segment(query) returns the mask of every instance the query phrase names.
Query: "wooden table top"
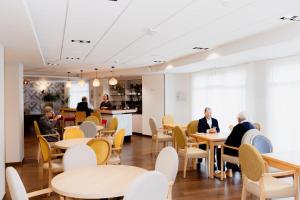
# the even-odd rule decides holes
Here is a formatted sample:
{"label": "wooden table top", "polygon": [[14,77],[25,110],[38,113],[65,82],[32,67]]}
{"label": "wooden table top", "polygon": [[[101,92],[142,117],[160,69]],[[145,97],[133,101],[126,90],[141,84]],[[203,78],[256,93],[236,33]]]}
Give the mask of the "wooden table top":
{"label": "wooden table top", "polygon": [[[64,130],[75,128],[80,128],[80,126],[68,126],[63,128],[66,129]],[[96,125],[97,131],[99,131],[105,128],[103,127],[105,126],[98,125]]]}
{"label": "wooden table top", "polygon": [[163,127],[166,128],[176,128],[174,127],[179,126],[181,128],[185,128],[188,126],[184,124],[163,124]]}
{"label": "wooden table top", "polygon": [[60,195],[73,198],[92,199],[112,198],[121,196],[125,196],[124,195],[130,185],[136,177],[146,172],[148,170],[141,168],[132,166],[120,165],[103,165],[99,166],[93,167],[88,167],[67,171],[57,175],[52,179],[51,184],[53,190]]}
{"label": "wooden table top", "polygon": [[266,160],[268,162],[279,163],[279,164],[299,170],[300,170],[300,151],[292,151],[290,152],[282,152],[270,153],[264,154],[262,155],[265,161]]}
{"label": "wooden table top", "polygon": [[216,142],[225,141],[229,135],[228,133],[218,133],[214,134],[206,133],[196,133],[191,136],[203,140]]}

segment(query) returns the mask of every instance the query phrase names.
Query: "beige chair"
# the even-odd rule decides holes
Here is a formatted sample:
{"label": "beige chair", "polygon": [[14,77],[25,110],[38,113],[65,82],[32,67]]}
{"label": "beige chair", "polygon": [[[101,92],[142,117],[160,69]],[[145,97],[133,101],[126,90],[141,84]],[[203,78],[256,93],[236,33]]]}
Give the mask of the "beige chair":
{"label": "beige chair", "polygon": [[108,164],[121,164],[121,154],[124,140],[125,134],[125,129],[120,129],[115,133],[113,141],[112,153],[110,158],[108,162]]}
{"label": "beige chair", "polygon": [[253,125],[255,128],[256,129],[259,131],[261,131],[261,124],[256,122],[254,123],[253,124]]}
{"label": "beige chair", "polygon": [[164,115],[162,119],[162,121],[163,127],[166,123],[167,125],[171,125],[175,124],[174,117],[171,115]]}
{"label": "beige chair", "polygon": [[158,144],[162,142],[166,147],[166,143],[169,142],[173,142],[173,137],[165,133],[168,131],[164,129],[158,129],[156,125],[156,122],[154,118],[150,118],[149,121],[150,128],[152,133],[152,145],[151,150],[153,155],[153,147],[155,147],[155,152],[154,154],[156,155],[158,151]]}
{"label": "beige chair", "polygon": [[113,117],[109,124],[107,129],[104,129],[100,131],[100,135],[114,135],[115,133],[118,128],[118,119],[115,117]]}
{"label": "beige chair", "polygon": [[[207,143],[208,142],[188,143],[187,138],[185,134],[182,129],[178,126],[177,126],[173,129],[173,133],[174,137],[177,147],[178,154],[179,156],[184,158],[184,172],[183,176],[184,178],[186,177],[186,173],[188,161],[188,159],[193,159],[194,165],[194,169],[198,158],[205,158],[206,164],[207,168],[208,166],[208,162],[207,164],[209,154],[208,149],[208,148],[206,145],[206,150],[203,150],[199,148],[200,143],[201,144],[203,144],[207,145]],[[207,171],[208,173],[208,168]]]}
{"label": "beige chair", "polygon": [[[243,178],[242,200],[246,199],[248,193],[254,194],[256,196],[261,200],[269,199],[274,198],[280,198],[295,197],[295,199],[298,199],[298,182],[297,177],[295,171],[285,171],[273,173],[266,173],[266,166],[264,161],[261,155],[252,145],[248,144],[243,144],[239,150],[239,157]],[[275,178],[282,176],[294,176],[294,182],[293,184],[283,181],[279,178]]]}
{"label": "beige chair", "polygon": [[237,164],[238,166],[239,162],[239,157],[237,156],[229,155],[224,153],[224,148],[226,148],[238,151],[239,149],[239,148],[223,144],[222,146],[221,144],[221,180],[225,179],[224,178],[224,162],[228,162],[233,164]]}
{"label": "beige chair", "polygon": [[86,120],[86,112],[76,111],[75,114],[75,124],[78,125],[81,123]]}
{"label": "beige chair", "polygon": [[189,142],[196,142],[195,138],[192,137],[192,135],[198,132],[198,125],[199,121],[198,120],[194,120],[190,122],[187,126],[186,133],[188,141]]}
{"label": "beige chair", "polygon": [[42,156],[44,162],[43,167],[43,169],[48,171],[48,181],[49,187],[54,173],[58,173],[63,171],[62,159],[57,158],[63,156],[63,154],[53,154],[52,152],[49,144],[44,137],[40,136],[38,138]]}

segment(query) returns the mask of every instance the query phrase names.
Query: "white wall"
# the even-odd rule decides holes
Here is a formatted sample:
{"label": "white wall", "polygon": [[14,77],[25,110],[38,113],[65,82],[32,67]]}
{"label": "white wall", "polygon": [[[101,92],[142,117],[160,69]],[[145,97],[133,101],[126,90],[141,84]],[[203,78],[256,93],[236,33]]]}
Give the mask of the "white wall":
{"label": "white wall", "polygon": [[5,192],[5,171],[4,167],[5,163],[5,146],[4,139],[5,141],[4,132],[5,128],[4,127],[4,48],[0,43],[0,198],[1,200],[4,196]]}
{"label": "white wall", "polygon": [[142,94],[143,106],[143,116],[142,114],[143,128],[142,126],[143,132],[141,132],[145,135],[152,135],[150,130],[149,123],[149,119],[150,117],[154,117],[156,119],[158,127],[161,127],[161,120],[164,113],[164,75],[151,75],[147,76],[143,76],[142,79],[142,90],[143,96]]}
{"label": "white wall", "polygon": [[17,162],[21,162],[24,157],[24,130],[23,126],[24,122],[23,97],[23,65],[19,64],[9,64],[5,63],[5,79],[4,77],[5,83],[5,127],[6,161],[8,163]]}
{"label": "white wall", "polygon": [[173,115],[176,123],[182,124],[186,124],[191,120],[190,105],[190,81],[191,75],[189,74],[166,74],[165,77],[165,113]]}

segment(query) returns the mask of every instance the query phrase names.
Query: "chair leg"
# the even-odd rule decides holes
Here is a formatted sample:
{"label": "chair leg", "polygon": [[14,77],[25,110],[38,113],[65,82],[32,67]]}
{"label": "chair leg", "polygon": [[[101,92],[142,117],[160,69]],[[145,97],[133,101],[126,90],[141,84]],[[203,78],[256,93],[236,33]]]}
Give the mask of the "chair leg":
{"label": "chair leg", "polygon": [[39,164],[40,160],[41,156],[40,158],[41,154],[40,145],[38,145],[37,156],[37,161]]}
{"label": "chair leg", "polygon": [[185,155],[184,160],[184,172],[183,177],[186,178],[186,173],[188,161],[188,159],[187,155]]}
{"label": "chair leg", "polygon": [[242,193],[241,200],[246,200],[247,194],[246,188],[244,184],[243,183]]}
{"label": "chair leg", "polygon": [[168,193],[167,200],[172,200],[172,191],[173,185],[172,183],[169,187]]}
{"label": "chair leg", "polygon": [[158,148],[158,141],[156,141],[155,150],[155,156],[157,156]]}
{"label": "chair leg", "polygon": [[221,181],[225,180],[224,179],[224,171],[223,167],[224,163],[221,157]]}

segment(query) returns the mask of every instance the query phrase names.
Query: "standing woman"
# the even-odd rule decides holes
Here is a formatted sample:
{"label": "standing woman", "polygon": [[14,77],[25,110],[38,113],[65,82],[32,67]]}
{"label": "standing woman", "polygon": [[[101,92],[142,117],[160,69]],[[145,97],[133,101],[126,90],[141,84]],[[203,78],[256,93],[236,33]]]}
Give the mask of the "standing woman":
{"label": "standing woman", "polygon": [[101,102],[100,107],[101,110],[106,109],[112,109],[112,105],[110,101],[109,102],[109,98],[108,94],[104,94],[102,98],[103,101]]}

